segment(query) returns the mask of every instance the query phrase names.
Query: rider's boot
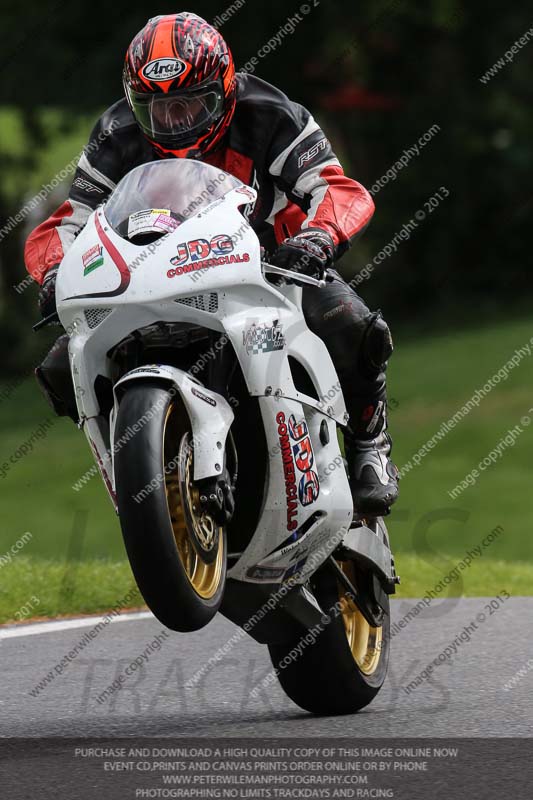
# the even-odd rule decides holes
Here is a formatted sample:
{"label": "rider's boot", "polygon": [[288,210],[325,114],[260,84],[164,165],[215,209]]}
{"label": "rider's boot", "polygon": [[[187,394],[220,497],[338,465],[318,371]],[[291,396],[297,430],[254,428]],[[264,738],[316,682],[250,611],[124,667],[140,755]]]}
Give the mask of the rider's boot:
{"label": "rider's boot", "polygon": [[399,473],[390,458],[392,442],[387,430],[386,360],[382,359],[379,367],[370,371],[361,370],[357,381],[352,384],[345,393],[346,406],[349,413],[349,422],[344,435],[345,451],[355,512],[362,515],[384,516],[390,512],[390,507],[397,500]]}
{"label": "rider's boot", "polygon": [[344,438],[350,483],[356,514],[380,516],[388,514],[391,506],[397,500],[399,475],[397,469],[390,459],[391,449],[391,440],[387,432],[387,405],[386,372],[387,362],[393,348],[389,329],[379,312],[371,316],[360,350],[357,373],[351,380],[345,379],[343,390],[349,419]]}
{"label": "rider's boot", "polygon": [[345,453],[348,464],[349,478],[354,504],[354,510],[361,515],[369,514],[375,516],[383,516],[388,514],[392,505],[398,497],[398,484],[399,476],[397,468],[390,459],[392,441],[384,428],[371,439],[356,438],[347,431],[345,435]]}

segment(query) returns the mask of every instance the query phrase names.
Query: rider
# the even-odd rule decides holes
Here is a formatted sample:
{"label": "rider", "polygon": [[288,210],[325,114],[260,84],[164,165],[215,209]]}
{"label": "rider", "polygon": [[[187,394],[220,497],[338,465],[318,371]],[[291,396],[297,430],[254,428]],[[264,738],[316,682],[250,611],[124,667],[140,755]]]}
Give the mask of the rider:
{"label": "rider", "polygon": [[[162,158],[196,158],[227,171],[258,191],[258,200],[249,219],[272,263],[318,277],[338,260],[367,226],[375,208],[371,197],[361,184],[345,176],[328,140],[309,112],[271,85],[247,73],[236,73],[230,49],[218,31],[194,13],[181,13],[151,18],[128,47],[123,72],[124,96],[98,119],[79,163],[67,200],[28,236],[25,251],[26,269],[41,286],[38,300],[43,317],[55,312],[55,283],[59,263],[93,210],[108,196],[121,178],[137,165]],[[387,433],[385,369],[393,347],[389,329],[379,312],[372,314],[358,295],[334,272],[334,280],[324,288],[304,287],[303,305],[308,327],[324,341],[334,362],[350,417],[344,440],[355,509],[361,513],[386,514],[398,495],[397,470],[389,459],[391,442]],[[74,403],[64,397],[66,381],[70,386],[67,353],[64,347],[55,347],[37,372],[60,412]]]}

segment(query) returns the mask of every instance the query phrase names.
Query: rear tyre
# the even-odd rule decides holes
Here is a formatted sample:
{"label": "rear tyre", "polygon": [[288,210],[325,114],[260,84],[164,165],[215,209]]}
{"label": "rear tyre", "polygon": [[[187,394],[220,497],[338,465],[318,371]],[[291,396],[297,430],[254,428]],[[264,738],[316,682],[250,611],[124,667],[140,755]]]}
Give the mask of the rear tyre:
{"label": "rear tyre", "polygon": [[[205,626],[218,611],[223,596],[226,572],[226,532],[208,515],[201,512],[197,490],[193,482],[194,452],[189,418],[179,395],[162,385],[138,380],[128,385],[120,401],[115,431],[115,443],[125,442],[116,448],[115,468],[118,511],[128,558],[140,592],[154,615],[168,628],[184,632],[197,630]],[[133,425],[138,430],[131,436]]]}
{"label": "rear tyre", "polygon": [[[322,631],[304,643],[305,635],[288,643],[269,645],[270,656],[283,690],[301,708],[319,715],[337,715],[357,712],[371,702],[379,691],[386,677],[389,653],[390,625],[389,603],[387,598],[381,626],[373,628],[364,618],[332,571],[324,567],[311,578],[313,591],[327,618],[323,616]],[[359,592],[368,579],[350,560],[338,563]]]}

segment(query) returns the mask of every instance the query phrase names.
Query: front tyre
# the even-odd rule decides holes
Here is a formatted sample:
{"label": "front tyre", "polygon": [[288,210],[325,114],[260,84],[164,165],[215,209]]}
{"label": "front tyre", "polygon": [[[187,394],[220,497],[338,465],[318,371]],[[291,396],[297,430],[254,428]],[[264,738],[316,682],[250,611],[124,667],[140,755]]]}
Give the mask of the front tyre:
{"label": "front tyre", "polygon": [[[313,591],[328,620],[324,616],[320,631],[303,633],[298,640],[269,646],[270,655],[280,683],[286,694],[300,707],[315,714],[334,715],[353,713],[368,705],[378,693],[385,680],[388,665],[390,632],[390,615],[387,596],[381,626],[373,627],[365,619],[333,572],[325,567],[313,575],[311,582]],[[353,561],[343,561],[338,564],[360,593],[368,577],[360,573]]]}
{"label": "front tyre", "polygon": [[194,452],[189,418],[179,394],[162,385],[138,380],[127,385],[119,405],[115,430],[115,467],[117,502],[122,532],[130,564],[141,594],[154,615],[168,628],[184,632],[198,630],[207,624],[218,611],[223,597],[226,571],[226,531],[201,509],[197,490],[193,482]]}

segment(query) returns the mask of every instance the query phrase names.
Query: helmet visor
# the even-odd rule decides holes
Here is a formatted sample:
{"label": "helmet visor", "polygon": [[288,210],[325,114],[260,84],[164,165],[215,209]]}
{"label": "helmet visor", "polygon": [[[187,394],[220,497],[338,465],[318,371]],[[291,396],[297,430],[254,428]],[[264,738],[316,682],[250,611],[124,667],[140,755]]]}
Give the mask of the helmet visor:
{"label": "helmet visor", "polygon": [[128,90],[130,103],[137,122],[147,137],[163,144],[189,143],[194,141],[196,137],[211,127],[222,116],[224,109],[224,96],[221,82],[217,81],[194,91],[177,91],[166,94],[158,93],[139,93]]}

